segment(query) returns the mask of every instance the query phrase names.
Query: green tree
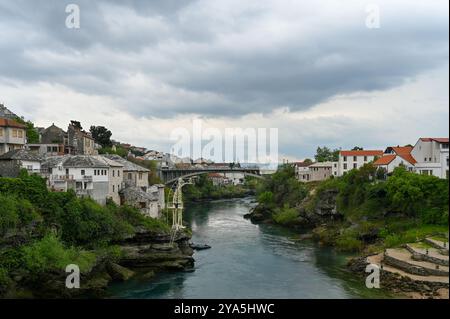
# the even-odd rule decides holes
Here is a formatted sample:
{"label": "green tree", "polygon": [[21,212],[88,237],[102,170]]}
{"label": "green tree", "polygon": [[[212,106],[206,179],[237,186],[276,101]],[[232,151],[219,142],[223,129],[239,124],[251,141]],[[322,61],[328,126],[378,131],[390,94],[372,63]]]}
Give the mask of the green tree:
{"label": "green tree", "polygon": [[337,161],[338,161],[339,151],[341,150],[337,149],[331,150],[331,149],[325,146],[323,147],[318,147],[316,151],[315,160],[318,162]]}
{"label": "green tree", "polygon": [[112,146],[111,138],[112,134],[112,132],[105,127],[103,126],[90,126],[90,131],[96,143],[100,144],[103,147],[108,147]]}
{"label": "green tree", "polygon": [[26,126],[26,131],[27,143],[31,144],[35,143],[39,143],[39,135],[34,125],[35,124],[30,121],[26,121],[22,118],[18,117],[16,117],[16,121]]}

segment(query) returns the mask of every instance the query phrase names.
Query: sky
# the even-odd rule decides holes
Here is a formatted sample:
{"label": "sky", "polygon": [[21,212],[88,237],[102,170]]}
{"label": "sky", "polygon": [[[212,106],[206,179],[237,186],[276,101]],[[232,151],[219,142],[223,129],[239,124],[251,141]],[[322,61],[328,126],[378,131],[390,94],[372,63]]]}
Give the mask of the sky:
{"label": "sky", "polygon": [[[194,119],[201,120],[205,128],[278,128],[279,158],[294,160],[313,157],[318,146],[344,149],[359,146],[369,149],[383,149],[389,145],[414,144],[419,137],[448,137],[449,133],[449,4],[447,0],[421,1],[390,0],[386,1],[220,0],[126,0],[120,1],[0,0],[0,102],[16,113],[43,127],[55,124],[65,129],[71,119],[79,120],[85,128],[95,125],[103,125],[113,131],[113,139],[167,152],[174,143],[169,137],[176,128],[191,128]],[[67,28],[67,4],[76,4],[80,10],[79,28]]]}

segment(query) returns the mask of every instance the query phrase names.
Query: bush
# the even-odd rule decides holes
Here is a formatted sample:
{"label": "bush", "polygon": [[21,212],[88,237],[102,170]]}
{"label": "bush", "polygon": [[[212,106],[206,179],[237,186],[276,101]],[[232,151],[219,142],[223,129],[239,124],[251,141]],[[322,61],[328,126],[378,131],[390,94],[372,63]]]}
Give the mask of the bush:
{"label": "bush", "polygon": [[273,214],[273,219],[276,223],[284,225],[291,224],[298,220],[299,215],[296,209],[285,206],[285,207],[281,209],[277,209],[274,215]]}
{"label": "bush", "polygon": [[96,257],[94,253],[84,251],[74,248],[65,248],[63,244],[53,235],[48,235],[38,241],[21,248],[23,256],[23,263],[25,268],[34,274],[38,274],[46,272],[50,270],[65,270],[66,266],[70,264],[77,264],[82,272],[88,271],[94,264],[96,260]]}

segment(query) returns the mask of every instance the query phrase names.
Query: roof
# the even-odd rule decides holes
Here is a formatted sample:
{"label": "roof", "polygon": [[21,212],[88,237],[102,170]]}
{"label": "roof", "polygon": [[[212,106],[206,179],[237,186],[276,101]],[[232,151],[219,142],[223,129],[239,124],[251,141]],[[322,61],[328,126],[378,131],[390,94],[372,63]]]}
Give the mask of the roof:
{"label": "roof", "polygon": [[333,163],[329,161],[327,162],[318,162],[310,165],[309,167],[332,167],[333,165]]}
{"label": "roof", "polygon": [[10,119],[4,118],[0,118],[0,127],[9,127],[22,128],[26,128],[26,126],[16,121]]}
{"label": "roof", "polygon": [[313,162],[307,162],[301,161],[303,162],[294,162],[294,165],[298,167],[307,167],[313,164],[311,163]]}
{"label": "roof", "polygon": [[36,153],[28,150],[22,149],[16,149],[18,150],[13,150],[1,155],[0,156],[0,160],[22,160],[40,162],[43,160],[43,157]]}
{"label": "roof", "polygon": [[383,165],[387,165],[393,161],[397,156],[398,155],[385,155],[381,157],[374,162],[373,165],[378,166]]}
{"label": "roof", "polygon": [[150,172],[150,170],[136,164],[125,159],[118,155],[114,154],[106,154],[102,156],[119,163],[123,165],[123,170],[126,171],[149,172]]}
{"label": "roof", "polygon": [[343,156],[382,156],[384,152],[381,150],[343,150],[339,153]]}
{"label": "roof", "polygon": [[101,168],[109,168],[109,164],[104,163],[106,162],[95,158],[95,156],[83,155],[65,155],[63,156],[55,156],[47,157],[42,164],[43,167],[55,167],[60,165],[64,167],[73,167],[86,168],[90,167]]}
{"label": "roof", "polygon": [[104,156],[98,155],[94,156],[92,157],[94,157],[98,160],[103,162],[109,166],[114,167],[123,167],[124,165],[118,162],[108,158]]}
{"label": "roof", "polygon": [[421,138],[419,139],[425,142],[429,142],[434,141],[438,143],[449,143],[449,138]]}
{"label": "roof", "polygon": [[390,148],[399,156],[413,165],[417,163],[417,162],[411,154],[411,152],[413,148],[412,146],[406,146],[402,147],[389,147],[388,149]]}

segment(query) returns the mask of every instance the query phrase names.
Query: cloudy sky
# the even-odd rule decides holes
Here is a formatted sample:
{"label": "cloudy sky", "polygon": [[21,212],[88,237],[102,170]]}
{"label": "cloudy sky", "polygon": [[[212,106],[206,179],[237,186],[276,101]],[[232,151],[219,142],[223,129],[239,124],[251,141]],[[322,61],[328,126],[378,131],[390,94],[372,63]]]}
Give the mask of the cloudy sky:
{"label": "cloudy sky", "polygon": [[[91,125],[104,125],[111,129],[115,139],[150,148],[168,151],[173,142],[169,140],[170,133],[177,127],[191,128],[193,119],[202,119],[204,127],[279,128],[279,152],[283,158],[296,159],[313,156],[317,145],[347,148],[357,145],[367,148],[383,148],[388,145],[413,143],[421,136],[448,136],[449,132],[449,72],[448,0],[416,1],[236,0],[126,0],[120,1],[0,0],[0,102],[40,126],[56,125],[66,128],[70,119],[80,120],[86,129]],[[66,5],[76,3],[80,9],[80,29],[66,28]],[[374,3],[380,10],[379,28],[367,28],[368,10]]]}

